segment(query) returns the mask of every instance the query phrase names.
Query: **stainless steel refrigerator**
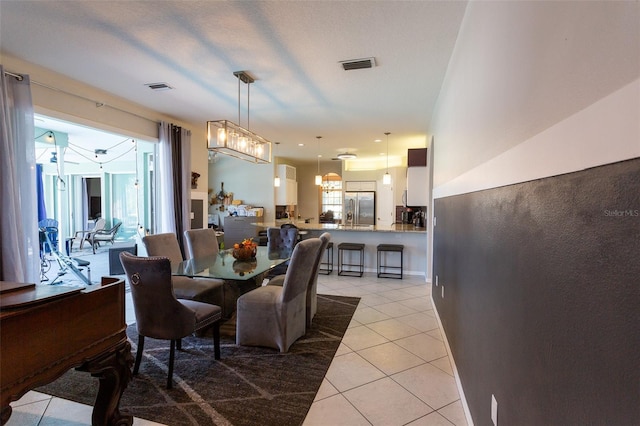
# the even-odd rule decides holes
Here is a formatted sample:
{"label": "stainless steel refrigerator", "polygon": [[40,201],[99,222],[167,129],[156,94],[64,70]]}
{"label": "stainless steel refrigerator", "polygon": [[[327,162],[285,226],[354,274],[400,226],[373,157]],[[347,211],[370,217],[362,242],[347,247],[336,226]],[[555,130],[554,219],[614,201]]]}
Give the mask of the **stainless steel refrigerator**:
{"label": "stainless steel refrigerator", "polygon": [[375,212],[375,191],[351,191],[345,193],[343,221],[344,224],[363,225],[375,225],[376,221]]}

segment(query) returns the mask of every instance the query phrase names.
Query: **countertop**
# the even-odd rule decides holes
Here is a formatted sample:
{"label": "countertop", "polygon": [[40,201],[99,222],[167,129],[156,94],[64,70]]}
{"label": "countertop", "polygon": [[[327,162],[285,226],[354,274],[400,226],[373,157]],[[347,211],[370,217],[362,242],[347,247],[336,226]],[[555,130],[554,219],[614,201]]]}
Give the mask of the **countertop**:
{"label": "countertop", "polygon": [[395,223],[389,226],[367,225],[345,225],[322,223],[307,223],[303,221],[277,221],[275,222],[255,222],[254,225],[265,228],[270,227],[279,227],[285,223],[292,223],[301,230],[312,231],[351,231],[366,232],[419,233],[426,233],[426,228],[417,228],[411,224],[407,224]]}

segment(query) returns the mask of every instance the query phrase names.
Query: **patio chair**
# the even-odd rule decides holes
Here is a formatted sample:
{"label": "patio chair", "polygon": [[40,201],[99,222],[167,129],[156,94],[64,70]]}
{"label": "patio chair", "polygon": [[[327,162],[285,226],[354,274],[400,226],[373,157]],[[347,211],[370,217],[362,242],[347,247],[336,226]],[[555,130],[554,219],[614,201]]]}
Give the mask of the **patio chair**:
{"label": "patio chair", "polygon": [[92,246],[94,255],[95,253],[96,246],[99,246],[99,242],[109,242],[113,245],[115,237],[119,229],[123,222],[119,222],[109,230],[98,230],[92,233],[87,237]]}
{"label": "patio chair", "polygon": [[105,228],[106,222],[104,218],[100,218],[96,220],[93,228],[88,230],[77,231],[75,232],[73,240],[70,241],[69,246],[69,252],[71,253],[73,247],[74,241],[79,241],[80,249],[84,248],[83,247],[84,241],[90,241],[89,239],[92,235],[92,234]]}
{"label": "patio chair", "polygon": [[[59,224],[57,220],[49,218],[42,220],[38,222],[40,246],[40,253],[50,253],[54,252],[57,248],[58,240],[58,226]],[[48,240],[44,235],[48,236]]]}

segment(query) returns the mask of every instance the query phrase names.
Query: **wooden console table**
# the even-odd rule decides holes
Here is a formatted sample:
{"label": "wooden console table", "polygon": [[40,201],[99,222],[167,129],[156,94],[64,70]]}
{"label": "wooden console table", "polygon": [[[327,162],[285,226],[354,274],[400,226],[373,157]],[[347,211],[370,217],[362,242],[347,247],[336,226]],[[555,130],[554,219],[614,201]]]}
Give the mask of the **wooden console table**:
{"label": "wooden console table", "polygon": [[10,402],[17,400],[30,390],[54,381],[71,368],[88,372],[99,379],[99,388],[92,415],[92,425],[132,425],[133,417],[119,413],[120,398],[131,378],[133,361],[130,344],[126,336],[124,280],[104,277],[101,286],[81,287],[53,286],[0,282],[0,424],[4,425],[11,416]]}

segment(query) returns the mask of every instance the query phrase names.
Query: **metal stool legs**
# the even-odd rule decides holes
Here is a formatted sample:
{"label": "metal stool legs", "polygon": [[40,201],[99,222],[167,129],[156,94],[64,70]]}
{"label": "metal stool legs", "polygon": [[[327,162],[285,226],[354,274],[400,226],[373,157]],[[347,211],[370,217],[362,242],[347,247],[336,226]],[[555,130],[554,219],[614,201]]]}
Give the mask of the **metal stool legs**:
{"label": "metal stool legs", "polygon": [[[377,247],[377,278],[392,278],[403,279],[403,245],[389,244],[379,244]],[[388,253],[400,253],[400,264],[394,266],[387,263],[387,258]],[[399,273],[395,272],[390,272],[387,270],[399,270]]]}
{"label": "metal stool legs", "polygon": [[[364,249],[365,245],[360,243],[340,243],[338,246],[338,275],[354,276],[361,277],[363,276],[364,268]],[[359,259],[359,263],[344,263],[344,251],[353,251],[358,252]],[[345,269],[345,265],[347,267],[357,267],[357,269]]]}

